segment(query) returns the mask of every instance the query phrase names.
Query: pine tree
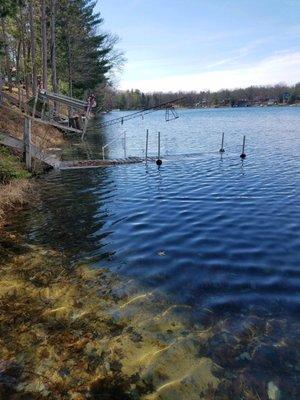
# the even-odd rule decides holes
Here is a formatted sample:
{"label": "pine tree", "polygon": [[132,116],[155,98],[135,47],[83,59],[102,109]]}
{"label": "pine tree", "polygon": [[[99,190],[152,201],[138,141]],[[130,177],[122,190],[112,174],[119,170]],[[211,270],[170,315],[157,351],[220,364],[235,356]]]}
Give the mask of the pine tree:
{"label": "pine tree", "polygon": [[94,90],[98,87],[104,88],[110,78],[109,74],[112,69],[116,69],[123,61],[122,55],[114,49],[118,39],[113,35],[101,32],[103,20],[99,13],[95,13],[95,2],[87,0],[0,0],[0,41],[2,41],[2,57],[0,54],[0,70],[8,77],[11,87],[12,83],[11,71],[16,69],[16,79],[24,82],[26,89],[26,93],[30,96],[36,92],[38,76],[41,76],[46,89],[49,77],[52,84],[51,90],[58,91],[82,98],[89,90]]}

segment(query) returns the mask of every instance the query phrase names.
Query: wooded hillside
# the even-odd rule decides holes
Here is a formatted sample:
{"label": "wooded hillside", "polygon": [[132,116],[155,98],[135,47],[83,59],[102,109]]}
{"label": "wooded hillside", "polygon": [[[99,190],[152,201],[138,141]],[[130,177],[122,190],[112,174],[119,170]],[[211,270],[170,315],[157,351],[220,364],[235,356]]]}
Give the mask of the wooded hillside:
{"label": "wooded hillside", "polygon": [[90,0],[1,0],[0,9],[0,77],[6,81],[12,91],[13,85],[23,84],[28,96],[36,94],[37,86],[76,97],[82,97],[85,93],[109,82],[110,75],[114,68],[123,63],[123,55],[114,48],[119,38],[111,34],[104,32],[102,28],[103,20],[100,13],[95,12],[95,2]]}
{"label": "wooded hillside", "polygon": [[210,91],[192,92],[162,92],[144,93],[139,90],[115,91],[107,86],[105,89],[106,94],[104,100],[104,107],[108,109],[119,109],[126,110],[146,108],[156,106],[159,104],[182,98],[182,100],[176,103],[177,106],[190,108],[197,107],[213,107],[224,106],[233,107],[259,105],[291,104],[300,103],[300,82],[295,85],[291,86],[280,84],[272,86],[252,86],[247,88],[243,88],[231,90],[222,90],[215,92]]}

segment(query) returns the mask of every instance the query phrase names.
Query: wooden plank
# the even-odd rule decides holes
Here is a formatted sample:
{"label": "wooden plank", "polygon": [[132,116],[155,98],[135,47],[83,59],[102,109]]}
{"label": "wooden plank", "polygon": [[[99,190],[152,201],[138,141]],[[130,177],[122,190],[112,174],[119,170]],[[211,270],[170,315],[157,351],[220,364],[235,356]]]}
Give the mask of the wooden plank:
{"label": "wooden plank", "polygon": [[[61,161],[60,160],[57,156],[46,151],[44,152],[39,149],[33,145],[31,143],[30,149],[31,153],[31,157],[37,159],[42,162],[51,167],[55,168],[59,168],[60,166]],[[1,134],[0,135],[0,144],[4,145],[4,146],[16,149],[22,152],[24,149],[24,143],[23,141],[7,135]]]}
{"label": "wooden plank", "polygon": [[139,157],[130,157],[122,159],[102,160],[91,160],[73,161],[69,161],[61,162],[60,167],[60,169],[64,170],[73,169],[80,169],[99,168],[109,166],[117,165],[132,164],[141,163],[145,160],[144,159]]}
{"label": "wooden plank", "polygon": [[70,127],[62,125],[62,124],[57,123],[50,121],[44,121],[40,119],[36,118],[32,118],[34,121],[42,124],[49,125],[56,127],[63,130],[70,131],[76,133],[82,134],[82,131],[75,128]]}
{"label": "wooden plank", "polygon": [[24,146],[22,141],[13,137],[8,135],[0,134],[0,144],[4,145],[4,146],[23,151]]}
{"label": "wooden plank", "polygon": [[75,108],[79,108],[80,109],[85,110],[87,106],[87,102],[72,98],[64,95],[48,92],[40,92],[40,96],[46,99],[62,103]]}

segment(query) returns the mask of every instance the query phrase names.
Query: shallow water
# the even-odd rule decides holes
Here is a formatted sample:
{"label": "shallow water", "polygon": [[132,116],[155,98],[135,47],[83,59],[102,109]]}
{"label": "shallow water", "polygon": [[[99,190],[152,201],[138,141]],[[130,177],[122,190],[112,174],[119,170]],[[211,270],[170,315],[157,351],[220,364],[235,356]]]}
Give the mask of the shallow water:
{"label": "shallow water", "polygon": [[[166,123],[162,112],[116,127],[110,127],[101,132],[95,128],[88,132],[85,144],[76,143],[65,152],[65,158],[101,158],[101,145],[119,137],[108,149],[106,157],[123,157],[122,131],[126,129],[126,155],[144,156],[145,130],[150,129],[150,154],[156,154],[156,131],[161,130],[164,161],[160,170],[154,164],[124,165],[91,170],[52,172],[41,180],[41,203],[17,215],[10,230],[24,234],[29,242],[45,245],[63,252],[72,262],[87,261],[94,266],[105,267],[134,278],[154,290],[162,291],[176,304],[190,305],[196,322],[215,327],[217,332],[211,344],[211,353],[207,355],[228,371],[249,371],[247,379],[259,388],[264,386],[266,399],[268,383],[273,382],[279,388],[283,399],[298,399],[300,395],[298,376],[300,367],[296,354],[300,350],[299,325],[300,299],[300,241],[299,232],[300,210],[299,190],[300,156],[300,107],[224,109],[206,110],[180,110],[180,119]],[[242,137],[246,134],[246,160],[240,161]],[[221,131],[225,132],[225,154],[220,156]],[[102,118],[112,118],[121,114],[113,113]]]}

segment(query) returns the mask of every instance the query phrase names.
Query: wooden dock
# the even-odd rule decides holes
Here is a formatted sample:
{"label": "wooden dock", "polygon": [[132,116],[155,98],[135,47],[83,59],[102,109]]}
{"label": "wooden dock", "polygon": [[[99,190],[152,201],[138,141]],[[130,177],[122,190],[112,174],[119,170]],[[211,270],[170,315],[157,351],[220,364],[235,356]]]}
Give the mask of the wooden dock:
{"label": "wooden dock", "polygon": [[[61,164],[60,157],[48,151],[40,150],[35,146],[31,144],[31,154],[32,158],[36,159],[44,163],[48,167],[52,168],[59,169]],[[20,140],[8,135],[0,134],[0,144],[6,147],[12,148],[17,150],[23,153],[24,149],[24,141]]]}
{"label": "wooden dock", "polygon": [[[141,163],[145,162],[145,158],[137,157],[129,157],[125,158],[119,159],[95,160],[70,161],[62,161],[60,164],[59,169],[63,170],[80,169],[85,169],[98,168],[117,165],[128,164],[134,164]],[[156,158],[152,157],[148,157],[148,162],[155,162]]]}
{"label": "wooden dock", "polygon": [[[119,159],[93,160],[83,160],[61,161],[60,157],[56,154],[49,151],[42,151],[35,146],[31,144],[31,155],[33,159],[36,159],[43,163],[48,167],[56,169],[65,170],[85,169],[100,168],[110,166],[128,164],[134,164],[141,163],[145,162],[145,158],[137,157],[130,157]],[[20,152],[24,152],[24,142],[21,140],[8,135],[0,134],[0,144],[7,147],[18,150]],[[148,157],[148,162],[155,162],[157,158],[153,157]]]}

